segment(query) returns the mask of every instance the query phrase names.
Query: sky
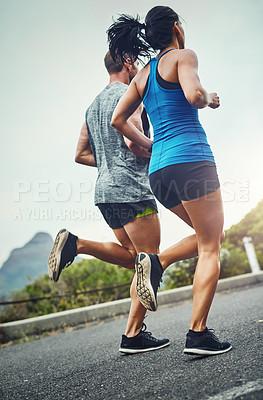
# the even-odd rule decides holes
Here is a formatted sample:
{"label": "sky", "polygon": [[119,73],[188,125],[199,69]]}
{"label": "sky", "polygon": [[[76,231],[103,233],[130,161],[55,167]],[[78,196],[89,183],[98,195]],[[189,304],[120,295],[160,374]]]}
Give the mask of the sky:
{"label": "sky", "polygon": [[[199,111],[200,120],[205,129],[216,160],[221,184],[225,214],[225,229],[239,222],[263,197],[263,169],[261,164],[263,147],[263,119],[262,74],[263,70],[262,35],[263,0],[201,0],[165,1],[135,0],[131,2],[99,0],[0,0],[0,75],[1,79],[0,110],[1,199],[0,220],[1,231],[0,266],[5,261],[13,248],[21,247],[39,231],[49,232],[53,238],[61,227],[65,227],[80,237],[101,241],[114,240],[114,235],[93,204],[94,186],[97,174],[96,169],[74,163],[75,150],[86,109],[95,97],[109,83],[103,60],[107,47],[106,30],[118,15],[124,13],[141,16],[142,23],[148,10],[157,5],[167,5],[174,9],[185,21],[186,47],[195,50],[199,60],[199,72],[202,84],[208,92],[217,92],[221,100],[221,107],[215,111],[209,108]],[[174,215],[160,206],[162,236],[161,249],[165,249],[193,231]]]}

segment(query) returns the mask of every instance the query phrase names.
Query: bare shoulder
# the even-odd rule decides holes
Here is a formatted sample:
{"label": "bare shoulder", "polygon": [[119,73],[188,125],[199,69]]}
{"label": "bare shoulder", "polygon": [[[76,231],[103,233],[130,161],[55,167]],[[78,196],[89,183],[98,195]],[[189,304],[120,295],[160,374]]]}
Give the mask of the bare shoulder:
{"label": "bare shoulder", "polygon": [[149,63],[143,68],[142,68],[132,81],[132,85],[133,83],[135,85],[140,96],[142,97],[143,92],[149,75],[150,70],[150,66]]}
{"label": "bare shoulder", "polygon": [[182,49],[180,50],[179,51],[179,61],[182,62],[186,62],[195,64],[198,63],[198,59],[196,54],[193,50],[189,49]]}
{"label": "bare shoulder", "polygon": [[149,63],[143,68],[142,68],[134,78],[132,82],[133,82],[137,85],[136,86],[140,85],[140,83],[146,81],[149,75],[150,69],[150,65]]}

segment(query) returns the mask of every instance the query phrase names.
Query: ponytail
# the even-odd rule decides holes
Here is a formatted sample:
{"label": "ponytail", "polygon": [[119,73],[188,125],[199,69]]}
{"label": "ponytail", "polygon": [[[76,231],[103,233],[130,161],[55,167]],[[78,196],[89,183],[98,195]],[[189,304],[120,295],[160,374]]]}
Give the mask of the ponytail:
{"label": "ponytail", "polygon": [[139,16],[135,17],[123,14],[107,29],[110,54],[115,62],[120,62],[123,64],[128,58],[132,63],[142,56],[150,58],[151,53],[150,49],[150,45],[147,43],[145,35],[145,29],[146,25],[139,22]]}
{"label": "ponytail", "polygon": [[139,16],[135,17],[123,14],[113,23],[107,31],[108,36],[109,48],[112,57],[115,62],[121,62],[122,64],[129,58],[132,63],[137,59],[141,57],[145,57],[149,59],[153,53],[157,50],[161,51],[171,44],[173,36],[172,29],[174,22],[179,22],[179,15],[169,7],[163,6],[155,6],[147,14],[145,20],[145,24],[139,23]]}

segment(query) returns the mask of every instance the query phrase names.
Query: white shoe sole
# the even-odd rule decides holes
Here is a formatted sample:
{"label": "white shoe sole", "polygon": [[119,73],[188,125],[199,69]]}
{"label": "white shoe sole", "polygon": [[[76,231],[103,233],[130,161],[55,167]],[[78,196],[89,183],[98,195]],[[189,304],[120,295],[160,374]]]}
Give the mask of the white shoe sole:
{"label": "white shoe sole", "polygon": [[121,348],[120,347],[119,352],[130,354],[133,354],[147,352],[157,350],[165,347],[171,344],[170,343],[170,342],[167,343],[157,347],[155,347],[144,349],[129,349]]}
{"label": "white shoe sole", "polygon": [[57,282],[58,278],[59,266],[60,265],[61,253],[66,242],[69,234],[68,230],[62,229],[63,230],[59,231],[55,239],[54,244],[49,257],[48,262],[48,274],[51,280]]}
{"label": "white shoe sole", "polygon": [[138,254],[136,258],[135,264],[135,268],[137,275],[136,292],[139,299],[141,303],[147,310],[152,311],[157,311],[157,304],[153,288],[152,287],[150,278],[151,274],[151,262],[150,258],[148,254],[142,252],[142,253]]}
{"label": "white shoe sole", "polygon": [[185,354],[194,355],[213,355],[222,354],[227,352],[231,350],[232,348],[232,346],[230,346],[230,347],[224,350],[219,351],[205,350],[192,348],[190,349],[185,348],[184,351]]}

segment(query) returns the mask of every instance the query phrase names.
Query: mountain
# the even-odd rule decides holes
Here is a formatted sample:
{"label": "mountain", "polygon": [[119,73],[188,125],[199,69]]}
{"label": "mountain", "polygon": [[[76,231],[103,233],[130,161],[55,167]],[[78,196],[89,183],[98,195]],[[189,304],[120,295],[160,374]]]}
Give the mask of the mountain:
{"label": "mountain", "polygon": [[23,288],[32,279],[36,278],[39,274],[43,274],[47,273],[47,263],[49,254],[53,244],[53,238],[47,233],[38,231],[32,239],[21,248],[17,248],[11,251],[9,258],[5,261],[0,270],[0,299],[2,296],[9,297],[11,291]]}

